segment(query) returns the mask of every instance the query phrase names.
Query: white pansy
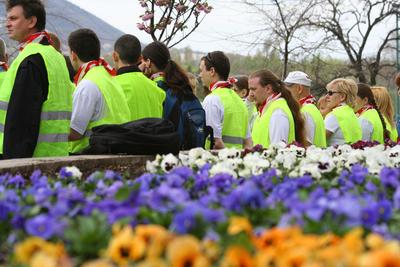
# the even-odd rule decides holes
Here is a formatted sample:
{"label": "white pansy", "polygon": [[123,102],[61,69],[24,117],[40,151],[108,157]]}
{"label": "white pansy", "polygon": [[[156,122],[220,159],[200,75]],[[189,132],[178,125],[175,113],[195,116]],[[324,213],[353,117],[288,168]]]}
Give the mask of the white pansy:
{"label": "white pansy", "polygon": [[194,161],[198,159],[199,158],[201,158],[204,153],[210,153],[202,148],[194,148],[192,149],[188,152],[188,156],[190,160],[190,161]]}
{"label": "white pansy", "polygon": [[306,149],[293,146],[288,147],[283,143],[279,143],[271,146],[261,152],[248,153],[242,158],[242,151],[237,149],[224,149],[217,152],[212,152],[199,148],[181,152],[178,158],[171,154],[162,156],[158,155],[154,161],[148,161],[146,164],[146,170],[153,173],[160,172],[169,172],[172,168],[183,165],[196,169],[200,169],[206,164],[211,164],[210,175],[212,176],[221,173],[227,173],[235,177],[241,177],[248,178],[254,175],[259,175],[273,168],[275,169],[278,175],[287,174],[291,177],[298,177],[309,173],[314,179],[319,179],[323,177],[325,173],[329,173],[335,171],[339,175],[344,169],[349,170],[355,164],[360,164],[368,169],[370,174],[379,174],[383,167],[400,167],[400,146],[396,146],[392,148],[379,145],[362,149],[354,149],[347,145],[343,145],[336,147],[329,147],[324,149],[312,146]]}
{"label": "white pansy", "polygon": [[189,153],[180,153],[178,156],[179,159],[182,164],[182,165],[186,166],[190,166],[191,165],[190,162],[190,158]]}
{"label": "white pansy", "polygon": [[224,173],[229,174],[236,178],[237,178],[237,173],[231,168],[229,164],[228,164],[224,161],[222,162],[221,162],[214,164],[210,170],[209,175],[210,173],[210,177],[215,176],[213,175]]}
{"label": "white pansy", "polygon": [[253,165],[251,171],[252,175],[259,175],[266,171],[270,165],[270,163],[266,160],[261,160],[263,161],[258,161],[258,163]]}
{"label": "white pansy", "polygon": [[365,158],[362,151],[360,150],[353,150],[349,152],[347,156],[346,161],[344,165],[347,169],[350,169],[353,165],[362,163],[363,161],[364,163]]}
{"label": "white pansy", "polygon": [[207,162],[207,161],[201,158],[199,159],[197,159],[194,163],[189,165],[190,167],[194,167],[199,169],[203,167]]}
{"label": "white pansy", "polygon": [[147,161],[146,164],[146,169],[148,172],[155,173],[161,168],[160,166],[162,159],[163,161],[164,156],[157,154],[154,160],[152,161]]}
{"label": "white pansy", "polygon": [[171,171],[174,167],[178,166],[179,162],[178,158],[173,155],[174,154],[170,154],[172,153],[168,154],[162,159],[161,164],[160,164],[163,171],[167,172]]}
{"label": "white pansy", "polygon": [[314,178],[316,179],[320,179],[321,177],[321,173],[319,168],[317,164],[313,164],[309,163],[311,164],[307,164],[300,167],[299,172],[300,176],[302,176],[306,174],[308,174]]}
{"label": "white pansy", "polygon": [[79,179],[81,179],[82,175],[82,172],[75,166],[67,166],[66,168],[65,166],[65,171],[69,173],[71,173],[72,177]]}
{"label": "white pansy", "polygon": [[241,150],[233,148],[225,148],[218,151],[218,157],[222,160],[226,159],[230,159],[237,158],[241,156]]}
{"label": "white pansy", "polygon": [[158,166],[159,168],[159,164],[157,163],[154,162],[156,161],[149,161],[149,159],[146,163],[146,171],[152,173],[156,173],[157,171]]}
{"label": "white pansy", "polygon": [[247,178],[251,177],[252,174],[250,169],[245,167],[246,168],[243,168],[239,169],[238,174],[240,177],[244,177]]}

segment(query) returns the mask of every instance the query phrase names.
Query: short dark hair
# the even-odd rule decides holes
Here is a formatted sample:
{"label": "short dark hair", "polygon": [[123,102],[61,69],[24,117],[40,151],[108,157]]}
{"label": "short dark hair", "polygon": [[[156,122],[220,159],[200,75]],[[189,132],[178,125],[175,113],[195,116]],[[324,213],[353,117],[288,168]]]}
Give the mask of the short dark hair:
{"label": "short dark hair", "polygon": [[94,60],[98,60],[100,57],[100,42],[95,32],[90,29],[83,28],[85,29],[79,29],[75,31],[70,34],[68,40],[68,44],[71,50],[76,53],[80,60],[84,62],[88,62]]}
{"label": "short dark hair", "polygon": [[11,9],[16,6],[21,6],[23,9],[24,17],[27,18],[36,17],[37,21],[35,27],[38,31],[42,31],[45,29],[46,23],[46,15],[45,8],[43,4],[40,0],[8,0],[6,6],[7,12]]}
{"label": "short dark hair", "polygon": [[123,63],[128,64],[136,64],[141,54],[141,45],[139,39],[133,35],[128,34],[124,34],[126,35],[122,35],[115,43],[114,46],[114,50],[118,53],[120,58]]}
{"label": "short dark hair", "polygon": [[228,79],[230,71],[230,62],[227,56],[221,51],[215,51],[209,53],[205,56],[200,59],[205,62],[204,63],[206,68],[206,70],[210,70],[212,66],[221,79],[226,80]]}

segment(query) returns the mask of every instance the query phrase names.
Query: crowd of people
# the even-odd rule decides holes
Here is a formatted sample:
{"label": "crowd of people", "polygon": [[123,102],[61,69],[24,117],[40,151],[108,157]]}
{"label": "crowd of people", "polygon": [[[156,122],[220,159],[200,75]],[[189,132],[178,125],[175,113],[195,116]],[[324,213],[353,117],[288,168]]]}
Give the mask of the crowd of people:
{"label": "crowd of people", "polygon": [[[163,118],[172,121],[178,132],[183,126],[182,112],[179,106],[183,101],[199,101],[195,94],[196,75],[189,74],[173,60],[166,45],[160,42],[152,42],[142,49],[140,41],[133,35],[122,35],[115,43],[112,56],[114,68],[100,56],[101,46],[96,33],[89,29],[79,29],[71,33],[68,38],[69,56],[62,55],[57,36],[46,31],[46,11],[40,0],[7,0],[6,4],[7,14],[6,26],[10,38],[19,42],[19,54],[8,67],[8,58],[4,43],[0,41],[0,153],[3,159],[30,157],[59,156],[78,154],[88,146],[93,127],[106,124],[120,124],[145,118]],[[206,54],[199,62],[199,78],[208,91],[201,105],[205,112],[206,124],[213,129],[213,143],[208,140],[204,143],[207,149],[219,149],[227,147],[248,148],[259,143],[265,147],[281,142],[289,143],[296,142],[306,147],[312,145],[320,147],[356,142],[360,140],[383,143],[387,138],[397,142],[397,133],[392,102],[387,89],[381,86],[371,86],[346,78],[339,78],[328,83],[326,95],[317,100],[310,92],[312,81],[306,73],[299,71],[290,72],[283,80],[269,70],[259,70],[247,76],[241,75],[230,79],[230,61],[222,51],[214,51]],[[184,144],[186,136],[180,133],[180,143]],[[400,84],[400,74],[396,81]]]}

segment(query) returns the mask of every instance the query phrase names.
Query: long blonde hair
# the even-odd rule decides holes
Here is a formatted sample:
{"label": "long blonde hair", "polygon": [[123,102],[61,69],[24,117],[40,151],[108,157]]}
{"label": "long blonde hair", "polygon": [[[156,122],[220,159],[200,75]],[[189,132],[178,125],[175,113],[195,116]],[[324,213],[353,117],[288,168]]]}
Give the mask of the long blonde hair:
{"label": "long blonde hair", "polygon": [[341,78],[337,78],[328,83],[326,87],[328,90],[336,88],[336,92],[337,91],[346,95],[345,103],[351,107],[354,108],[355,101],[357,94],[358,88],[356,83],[354,80],[350,79]]}
{"label": "long blonde hair", "polygon": [[377,106],[380,111],[385,117],[388,120],[392,127],[396,126],[395,125],[394,116],[394,109],[392,100],[388,91],[386,87],[380,86],[372,86],[371,89],[373,93]]}

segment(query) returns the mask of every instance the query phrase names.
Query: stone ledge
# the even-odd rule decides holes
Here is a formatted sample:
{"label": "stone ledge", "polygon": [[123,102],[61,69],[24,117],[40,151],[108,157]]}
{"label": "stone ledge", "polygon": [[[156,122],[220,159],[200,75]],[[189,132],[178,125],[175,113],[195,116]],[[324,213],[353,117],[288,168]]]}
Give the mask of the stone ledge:
{"label": "stone ledge", "polygon": [[75,166],[79,168],[83,174],[83,177],[86,177],[93,172],[97,170],[106,170],[108,169],[118,171],[122,173],[127,172],[133,176],[137,176],[145,172],[146,160],[154,160],[155,156],[121,155],[83,155],[81,156],[58,157],[46,158],[33,158],[4,160],[0,160],[0,174],[10,173],[13,174],[20,174],[26,178],[30,176],[34,170],[40,169],[46,175],[52,176],[65,166]]}

